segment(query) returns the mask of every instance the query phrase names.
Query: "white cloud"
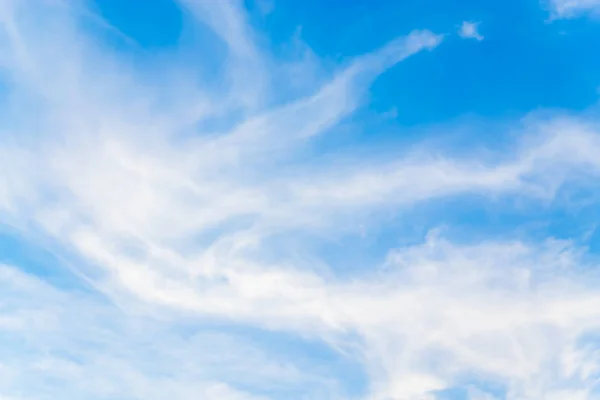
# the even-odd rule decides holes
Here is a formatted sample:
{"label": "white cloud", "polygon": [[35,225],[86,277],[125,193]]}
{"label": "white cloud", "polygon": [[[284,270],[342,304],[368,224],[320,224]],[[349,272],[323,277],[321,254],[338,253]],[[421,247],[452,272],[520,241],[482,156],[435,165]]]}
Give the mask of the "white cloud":
{"label": "white cloud", "polygon": [[554,18],[562,19],[563,18],[573,18],[583,14],[596,13],[600,10],[600,1],[596,0],[549,0],[549,6]]}
{"label": "white cloud", "polygon": [[480,34],[478,30],[479,26],[479,23],[475,22],[464,21],[461,25],[459,32],[459,36],[465,39],[474,39],[478,41],[484,40],[484,37]]}
{"label": "white cloud", "polygon": [[[389,250],[385,263],[364,268],[375,272],[346,280],[315,264],[316,255],[287,248],[278,241],[282,236],[298,243],[351,232],[357,219],[370,224],[375,215],[453,196],[477,195],[480,200],[509,198],[561,203],[555,195],[578,179],[578,186],[600,174],[598,127],[575,117],[529,122],[518,128],[522,138],[506,151],[463,157],[425,147],[404,149],[401,157],[330,158],[325,162],[305,150],[314,138],[325,134],[356,110],[370,84],[385,70],[440,43],[440,37],[428,31],[414,32],[349,62],[312,94],[284,104],[267,105],[278,89],[269,83],[272,61],[256,45],[242,11],[233,3],[183,2],[220,37],[230,54],[224,94],[170,78],[180,65],[166,66],[165,76],[137,69],[80,30],[70,9],[39,2],[21,2],[13,13],[2,12],[2,71],[11,95],[4,108],[0,149],[0,222],[37,246],[46,248],[88,285],[91,292],[57,288],[10,265],[0,269],[0,331],[16,344],[2,349],[0,392],[34,399],[57,398],[233,399],[296,398],[347,398],[341,379],[310,358],[288,357],[223,326],[246,327],[320,341],[364,366],[369,378],[368,392],[356,396],[372,400],[433,398],[432,392],[463,384],[466,376],[506,387],[508,399],[578,397],[593,398],[599,365],[596,347],[581,340],[598,333],[600,308],[597,275],[576,244],[551,240],[541,242],[485,240],[467,246],[431,233],[421,244]],[[202,130],[202,121],[226,119],[225,128]],[[490,398],[486,391],[470,388],[472,398]],[[183,337],[181,325],[193,325],[194,334]]]}
{"label": "white cloud", "polygon": [[10,324],[0,324],[4,345],[0,353],[3,363],[0,391],[4,394],[36,399],[67,398],[124,398],[161,399],[167,397],[178,399],[193,399],[200,395],[206,399],[257,400],[267,398],[235,389],[234,385],[249,387],[261,383],[261,389],[277,391],[280,385],[309,385],[316,388],[329,385],[325,379],[312,378],[287,361],[269,356],[239,335],[227,334],[189,322],[194,329],[183,337],[175,327],[150,318],[124,314],[114,307],[78,292],[62,292],[9,266],[1,266],[0,271],[0,285],[3,295],[2,321],[11,320]]}

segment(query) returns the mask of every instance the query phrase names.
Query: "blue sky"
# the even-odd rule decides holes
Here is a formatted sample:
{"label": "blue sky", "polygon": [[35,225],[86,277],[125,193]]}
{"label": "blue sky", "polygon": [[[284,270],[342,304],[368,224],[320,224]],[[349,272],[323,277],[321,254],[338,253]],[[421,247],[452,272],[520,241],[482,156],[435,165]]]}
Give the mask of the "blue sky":
{"label": "blue sky", "polygon": [[88,399],[93,400],[294,400],[600,400],[600,234],[598,230],[600,129],[597,98],[600,92],[600,0],[448,1],[118,0],[0,1],[0,400]]}

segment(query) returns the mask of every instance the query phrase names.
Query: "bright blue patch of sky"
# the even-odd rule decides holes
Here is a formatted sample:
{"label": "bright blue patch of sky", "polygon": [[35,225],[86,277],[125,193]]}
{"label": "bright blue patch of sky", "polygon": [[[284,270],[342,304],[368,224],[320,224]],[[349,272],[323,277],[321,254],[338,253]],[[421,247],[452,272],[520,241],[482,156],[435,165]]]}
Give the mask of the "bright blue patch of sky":
{"label": "bright blue patch of sky", "polygon": [[0,264],[17,266],[25,272],[36,275],[55,287],[66,290],[76,289],[81,291],[82,287],[81,279],[71,273],[65,264],[65,259],[59,259],[56,255],[49,252],[43,248],[22,237],[12,230],[4,229],[0,224]]}
{"label": "bright blue patch of sky", "polygon": [[[267,16],[257,12],[251,15],[251,22],[263,30],[275,54],[286,47],[301,27],[301,37],[321,59],[339,61],[371,51],[397,36],[405,34],[414,29],[429,29],[437,33],[448,34],[444,44],[433,52],[409,59],[384,74],[372,87],[368,111],[380,113],[393,112],[392,122],[404,127],[444,122],[468,115],[498,119],[517,116],[541,108],[563,108],[581,110],[595,102],[600,81],[600,53],[593,51],[594,46],[600,39],[600,31],[587,21],[566,21],[548,22],[548,13],[535,1],[479,2],[475,1],[457,2],[426,0],[388,1],[374,3],[364,0],[350,2],[335,0],[325,2],[310,0],[302,2],[279,1]],[[106,21],[147,51],[170,50],[191,33],[185,29],[187,17],[180,7],[168,0],[132,1],[97,0],[93,3]],[[462,20],[481,21],[480,32],[486,39],[481,42],[461,39],[455,34]],[[203,58],[203,68],[211,58],[222,58],[218,48],[208,46]],[[200,41],[210,35],[209,31],[192,34]],[[247,3],[256,10],[256,1]]]}
{"label": "bright blue patch of sky", "polygon": [[171,47],[178,43],[183,30],[184,16],[180,6],[171,0],[130,0],[126,1],[116,0],[98,0],[93,2],[95,10],[104,20],[125,36],[129,38],[141,47],[147,50],[158,50]]}
{"label": "bright blue patch of sky", "polygon": [[275,35],[286,39],[297,24],[302,26],[302,37],[320,57],[341,58],[361,54],[413,29],[429,29],[437,33],[454,35],[463,20],[481,21],[480,31],[485,38],[484,42],[464,41],[455,36],[449,36],[446,43],[434,52],[410,59],[385,74],[373,88],[373,107],[384,112],[392,107],[398,108],[398,121],[403,125],[426,124],[455,118],[465,113],[494,117],[506,116],[530,111],[540,107],[562,107],[580,110],[595,101],[600,79],[597,72],[600,66],[600,54],[591,50],[600,38],[600,31],[586,23],[547,23],[548,13],[535,1],[480,2],[476,1],[455,2],[426,0],[390,1],[374,3],[364,0],[350,2],[330,1],[281,2],[269,18],[267,25]]}
{"label": "bright blue patch of sky", "polygon": [[[424,124],[453,119],[466,113],[494,117],[502,117],[530,111],[540,107],[554,107],[582,109],[595,101],[600,80],[597,72],[600,68],[600,53],[592,51],[600,36],[600,31],[588,22],[547,22],[548,14],[534,1],[478,2],[474,1],[460,2],[410,0],[401,2],[390,1],[374,3],[363,0],[348,2],[333,1],[323,2],[313,0],[302,2],[279,2],[270,14],[253,18],[254,23],[264,29],[275,50],[288,43],[300,26],[303,39],[319,57],[337,60],[365,53],[413,29],[429,29],[437,33],[450,33],[446,43],[434,52],[410,59],[385,74],[372,89],[372,107],[383,112],[396,107],[399,122],[404,125]],[[98,0],[94,3],[105,20],[146,50],[158,50],[171,47],[178,43],[184,30],[185,17],[178,6],[169,0],[132,1]],[[462,20],[482,21],[480,29],[485,38],[484,42],[464,41],[454,35]]]}

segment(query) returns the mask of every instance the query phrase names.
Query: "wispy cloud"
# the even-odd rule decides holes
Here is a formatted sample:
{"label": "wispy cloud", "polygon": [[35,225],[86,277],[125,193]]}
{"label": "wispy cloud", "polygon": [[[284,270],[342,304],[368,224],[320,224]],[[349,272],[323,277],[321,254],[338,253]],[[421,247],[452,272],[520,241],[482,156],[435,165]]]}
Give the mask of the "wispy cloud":
{"label": "wispy cloud", "polygon": [[600,9],[600,1],[596,0],[551,0],[548,2],[554,18],[571,18],[580,16],[584,14],[597,13]]}
{"label": "wispy cloud", "polygon": [[[173,79],[179,60],[159,74],[127,63],[126,58],[92,37],[78,23],[79,13],[66,2],[3,2],[1,71],[7,89],[0,134],[0,223],[17,236],[48,251],[81,281],[81,287],[57,287],[18,264],[0,267],[0,330],[11,344],[0,351],[0,393],[27,398],[264,399],[423,399],[457,386],[469,387],[473,398],[494,398],[495,394],[477,383],[488,382],[505,391],[507,398],[592,398],[599,366],[593,339],[599,328],[600,303],[594,266],[575,242],[488,240],[462,245],[434,232],[414,246],[384,249],[385,259],[354,277],[342,277],[310,251],[297,254],[315,240],[354,232],[358,223],[378,224],[378,214],[403,210],[438,199],[473,196],[485,201],[561,202],[568,198],[574,182],[593,191],[584,178],[600,175],[600,137],[594,123],[574,116],[527,121],[513,128],[522,134],[506,151],[462,156],[424,146],[407,147],[397,157],[332,156],[325,162],[310,150],[311,144],[354,113],[377,76],[407,58],[438,47],[442,37],[428,31],[415,31],[339,66],[315,92],[282,104],[273,100],[282,88],[269,82],[278,61],[258,44],[241,6],[235,2],[180,2],[199,22],[211,28],[228,51],[222,92],[204,88],[202,82]],[[346,362],[361,364],[368,381],[366,387],[352,392],[342,374],[319,358],[277,351],[244,330],[321,343]],[[476,24],[465,35],[478,39]]]}

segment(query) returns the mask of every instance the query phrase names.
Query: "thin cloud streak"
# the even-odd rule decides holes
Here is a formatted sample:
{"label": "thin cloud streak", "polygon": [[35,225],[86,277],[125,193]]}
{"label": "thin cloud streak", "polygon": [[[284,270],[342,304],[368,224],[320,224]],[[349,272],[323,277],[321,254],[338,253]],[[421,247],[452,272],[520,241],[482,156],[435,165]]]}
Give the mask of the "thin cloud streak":
{"label": "thin cloud streak", "polygon": [[574,18],[588,14],[597,14],[600,9],[600,1],[596,0],[549,0],[548,5],[552,14],[552,18],[557,19],[565,19]]}

